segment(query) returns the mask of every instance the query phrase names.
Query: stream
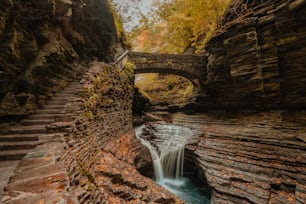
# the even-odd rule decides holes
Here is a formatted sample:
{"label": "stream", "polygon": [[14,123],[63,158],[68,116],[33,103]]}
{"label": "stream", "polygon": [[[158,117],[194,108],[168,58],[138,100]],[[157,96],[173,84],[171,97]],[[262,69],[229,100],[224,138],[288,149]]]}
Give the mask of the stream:
{"label": "stream", "polygon": [[210,192],[208,186],[197,178],[196,172],[189,171],[185,170],[193,168],[186,168],[190,163],[185,163],[185,145],[190,138],[195,135],[192,129],[183,126],[163,123],[146,123],[145,125],[135,128],[136,135],[143,145],[149,149],[151,155],[154,172],[152,178],[160,185],[177,195],[188,204],[210,204]]}

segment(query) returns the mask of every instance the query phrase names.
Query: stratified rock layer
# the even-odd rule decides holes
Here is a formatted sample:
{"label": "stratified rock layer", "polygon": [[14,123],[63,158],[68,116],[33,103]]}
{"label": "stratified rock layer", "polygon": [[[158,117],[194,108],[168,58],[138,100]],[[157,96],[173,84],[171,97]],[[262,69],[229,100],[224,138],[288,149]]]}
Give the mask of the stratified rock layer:
{"label": "stratified rock layer", "polygon": [[27,1],[15,0],[2,0],[0,10],[0,116],[15,115],[22,115],[30,113],[47,100],[45,99],[66,85],[69,80],[76,78],[79,74],[84,72],[84,62],[91,58],[102,59],[111,58],[117,38],[117,33],[112,12],[106,0],[97,1],[83,0],[72,1],[68,0],[31,0]]}
{"label": "stratified rock layer", "polygon": [[[232,2],[217,31],[207,44],[206,48],[209,53],[207,71],[207,92],[199,100],[206,109],[210,107],[218,108],[220,111],[210,111],[200,116],[179,116],[175,121],[181,123],[191,122],[203,131],[203,136],[195,140],[188,148],[197,155],[198,164],[203,170],[209,184],[213,188],[212,203],[270,203],[302,204],[306,202],[306,136],[305,121],[306,88],[306,62],[305,58],[306,26],[304,17],[306,12],[306,0],[283,0],[251,1],[236,0]],[[270,110],[283,108],[287,111],[264,112],[260,113],[247,110],[264,109]]]}
{"label": "stratified rock layer", "polygon": [[238,0],[232,2],[231,6],[224,16],[220,28],[208,43],[206,49],[210,53],[208,62],[207,75],[207,96],[203,98],[203,103],[208,107],[231,107],[235,108],[248,107],[264,108],[287,107],[294,108],[301,107],[305,107],[306,101],[306,91],[305,87],[306,81],[306,61],[304,56],[306,39],[306,26],[304,17],[306,10],[306,1],[302,0],[288,0],[246,1]]}
{"label": "stratified rock layer", "polygon": [[[90,68],[81,81],[81,87],[69,93],[74,93],[67,102],[61,105],[66,121],[54,121],[40,126],[46,133],[39,136],[37,146],[32,150],[28,149],[28,153],[18,164],[13,175],[4,190],[4,197],[0,198],[2,203],[10,204],[55,203],[107,203],[111,204],[128,203],[162,203],[167,204],[182,203],[176,196],[159,186],[152,180],[141,175],[136,169],[134,165],[135,158],[140,155],[149,158],[149,154],[136,138],[133,130],[132,123],[133,73],[128,69],[119,70],[104,63],[95,62]],[[21,127],[15,126],[6,130],[22,131]],[[30,116],[37,118],[42,116],[37,114]],[[32,122],[27,118],[23,123]],[[46,110],[41,110],[37,113],[45,113]],[[59,102],[53,99],[52,103]]]}
{"label": "stratified rock layer", "polygon": [[237,112],[213,111],[208,113],[199,115],[185,115],[179,114],[175,116],[174,123],[189,125],[202,131],[203,135],[193,139],[187,147],[188,150],[194,154],[198,165],[203,172],[207,180],[213,191],[212,196],[212,203],[217,204],[227,204],[250,203],[262,204],[266,203],[273,204],[304,204],[306,201],[306,127],[305,129],[306,116],[306,112]]}
{"label": "stratified rock layer", "polygon": [[177,197],[159,186],[152,180],[144,177],[135,169],[134,164],[135,157],[143,152],[149,153],[143,150],[139,141],[135,137],[132,124],[132,112],[133,86],[134,74],[129,70],[124,69],[119,71],[103,63],[94,63],[82,81],[84,89],[82,96],[83,104],[82,113],[76,118],[74,131],[66,141],[69,145],[64,161],[68,171],[70,183],[69,191],[82,203],[152,203],[181,203]]}

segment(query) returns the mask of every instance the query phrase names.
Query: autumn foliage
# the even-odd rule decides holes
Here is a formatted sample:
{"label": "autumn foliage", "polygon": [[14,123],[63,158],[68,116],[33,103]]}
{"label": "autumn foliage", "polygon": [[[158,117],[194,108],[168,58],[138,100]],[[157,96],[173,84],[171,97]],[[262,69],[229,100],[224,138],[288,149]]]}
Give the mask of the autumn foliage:
{"label": "autumn foliage", "polygon": [[171,53],[181,53],[188,47],[192,46],[196,48],[197,51],[201,50],[215,29],[216,27],[217,21],[223,14],[230,2],[230,0],[173,0],[161,1],[155,1],[155,5],[150,16],[142,16],[140,24],[133,29],[129,34],[129,37],[135,50],[140,51],[154,52]]}

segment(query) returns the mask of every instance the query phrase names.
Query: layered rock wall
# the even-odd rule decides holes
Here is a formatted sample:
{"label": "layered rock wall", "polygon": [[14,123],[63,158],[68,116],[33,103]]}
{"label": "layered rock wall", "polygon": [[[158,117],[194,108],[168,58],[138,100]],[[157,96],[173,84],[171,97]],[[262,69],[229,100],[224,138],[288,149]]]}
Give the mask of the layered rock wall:
{"label": "layered rock wall", "polygon": [[[41,130],[48,129],[43,133],[39,135],[37,146],[26,155],[18,164],[13,175],[9,180],[0,202],[5,204],[20,203],[28,204],[37,203],[127,203],[158,203],[177,204],[182,202],[176,196],[159,186],[152,180],[141,175],[136,169],[134,165],[135,160],[143,158],[150,159],[149,153],[135,137],[132,124],[132,107],[134,74],[132,69],[124,69],[120,71],[116,68],[105,63],[94,62],[82,78],[81,83],[74,82],[75,93],[67,95],[67,89],[62,96],[69,98],[63,106],[60,115],[64,115],[61,121],[55,121],[45,125]],[[69,92],[74,92],[72,87]]]}
{"label": "layered rock wall", "polygon": [[121,135],[126,134],[132,130],[131,113],[131,105],[132,93],[130,81],[124,81],[121,77],[121,75],[106,64],[102,63],[94,63],[91,67],[82,80],[83,86],[83,90],[81,94],[82,109],[75,121],[75,127],[67,141],[70,147],[67,150],[67,155],[64,159],[68,172],[71,183],[70,192],[77,197],[81,203],[100,203],[104,198],[103,193],[97,185],[97,180],[98,176],[94,169],[99,163],[100,159],[104,157],[101,150],[116,137]]}
{"label": "layered rock wall", "polygon": [[273,204],[302,204],[306,202],[306,162],[306,141],[305,126],[306,116],[305,112],[281,112],[277,111],[273,112],[230,112],[221,111],[195,115],[185,115],[177,114],[174,119],[174,123],[189,125],[202,131],[204,135],[192,139],[187,147],[187,149],[194,154],[194,158],[204,175],[212,190],[212,203],[217,204],[236,204],[240,203],[251,204],[262,204],[266,203]]}
{"label": "layered rock wall", "polygon": [[57,91],[66,85],[67,81],[75,78],[83,72],[83,63],[93,58],[102,59],[111,58],[114,49],[112,48],[118,40],[117,33],[112,12],[106,0],[99,1],[83,0],[72,1],[56,0],[49,1],[45,0],[40,1],[36,0],[25,1],[17,0],[2,0],[0,8],[0,109],[0,116],[28,114],[42,104],[52,93]]}
{"label": "layered rock wall", "polygon": [[80,203],[151,203],[181,203],[176,196],[158,186],[155,182],[148,178],[141,176],[134,166],[134,159],[143,152],[148,153],[141,145],[135,136],[132,124],[132,108],[134,72],[130,69],[124,69],[120,71],[103,63],[94,63],[89,70],[82,81],[84,90],[81,94],[82,110],[75,120],[74,130],[66,140],[68,147],[63,160],[67,169],[70,183],[69,192],[75,197],[77,197]]}
{"label": "layered rock wall", "polygon": [[238,0],[233,2],[230,8],[226,13],[219,29],[208,43],[206,49],[210,53],[207,74],[207,96],[203,102],[209,107],[225,107],[240,108],[245,107],[268,108],[278,108],[283,107],[298,108],[305,107],[306,95],[305,89],[306,79],[305,73],[306,62],[304,58],[306,33],[304,20],[306,1],[289,0],[291,1],[280,0],[276,1],[269,0],[267,1],[242,1]]}
{"label": "layered rock wall", "polygon": [[[306,144],[305,123],[306,81],[305,38],[306,40],[305,23],[306,1],[302,0],[250,1],[237,0],[232,2],[231,6],[220,23],[220,28],[208,43],[206,48],[209,53],[207,71],[207,92],[201,102],[206,109],[211,107],[217,108],[201,115],[178,117],[173,121],[185,124],[190,120],[190,125],[200,129],[205,134],[192,144],[188,146],[189,150],[194,152],[197,157],[198,164],[203,171],[207,180],[213,191],[212,198],[212,203],[249,203],[290,204],[297,203],[301,204],[306,202],[305,179],[306,166],[305,161]],[[256,109],[266,109],[266,112],[257,112]],[[286,111],[272,111],[271,109],[282,109]]]}

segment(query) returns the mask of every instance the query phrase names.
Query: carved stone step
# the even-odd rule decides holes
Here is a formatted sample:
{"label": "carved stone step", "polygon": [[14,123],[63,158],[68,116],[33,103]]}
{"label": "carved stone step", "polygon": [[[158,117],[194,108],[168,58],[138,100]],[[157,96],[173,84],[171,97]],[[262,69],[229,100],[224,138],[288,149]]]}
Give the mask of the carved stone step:
{"label": "carved stone step", "polygon": [[65,105],[68,101],[65,99],[53,99],[55,100],[51,100],[47,102],[45,106],[48,105],[61,105],[61,106]]}
{"label": "carved stone step", "polygon": [[39,143],[38,141],[29,141],[15,142],[9,141],[11,142],[0,142],[0,150],[17,150],[32,149],[36,147]]}
{"label": "carved stone step", "polygon": [[23,157],[28,153],[33,149],[26,149],[22,150],[14,150],[0,151],[0,161],[11,160],[19,160],[23,158]]}
{"label": "carved stone step", "polygon": [[60,93],[60,94],[53,96],[53,98],[51,100],[62,98],[67,98],[72,97],[76,94],[62,93]]}
{"label": "carved stone step", "polygon": [[66,91],[66,89],[60,92],[59,95],[64,94],[76,95],[74,94],[80,89],[78,88],[70,88],[72,89],[67,89]]}
{"label": "carved stone step", "polygon": [[58,114],[47,114],[43,113],[41,114],[34,114],[29,116],[28,119],[35,120],[42,120],[53,119],[57,121],[68,120],[71,118],[69,117],[73,114],[56,113]]}
{"label": "carved stone step", "polygon": [[9,135],[0,135],[0,142],[6,142],[13,141],[11,142],[18,141],[38,141],[38,139],[41,134],[13,134]]}
{"label": "carved stone step", "polygon": [[30,134],[45,133],[47,132],[47,128],[46,130],[45,125],[34,125],[30,126],[14,126],[7,129],[5,130],[1,130],[2,134]]}
{"label": "carved stone step", "polygon": [[54,120],[56,119],[26,119],[22,121],[21,124],[24,125],[30,126],[31,125],[37,125],[48,124],[56,121]]}
{"label": "carved stone step", "polygon": [[42,110],[38,110],[33,114],[60,114],[65,112],[61,109],[40,109]]}
{"label": "carved stone step", "polygon": [[48,109],[52,110],[56,110],[63,109],[63,105],[65,104],[58,104],[60,105],[52,104],[47,104],[43,106],[42,109],[47,110]]}
{"label": "carved stone step", "polygon": [[13,174],[15,169],[19,162],[19,160],[14,160],[10,161],[0,161],[0,193],[0,197],[2,196],[4,188],[8,182],[10,178]]}

